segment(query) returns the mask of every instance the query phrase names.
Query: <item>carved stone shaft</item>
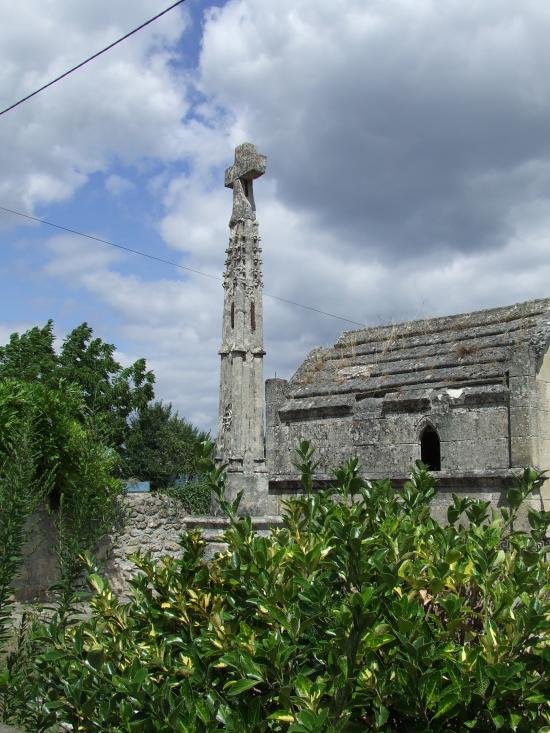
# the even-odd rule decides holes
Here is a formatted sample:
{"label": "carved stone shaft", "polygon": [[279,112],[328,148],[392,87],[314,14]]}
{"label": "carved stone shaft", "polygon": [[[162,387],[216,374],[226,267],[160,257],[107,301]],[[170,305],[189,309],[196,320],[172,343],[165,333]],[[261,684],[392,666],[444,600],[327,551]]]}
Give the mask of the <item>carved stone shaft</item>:
{"label": "carved stone shaft", "polygon": [[252,188],[254,179],[265,173],[266,157],[257,153],[255,146],[245,142],[235,149],[235,163],[225,172],[225,185],[233,190],[233,207],[230,223],[230,235],[224,274],[224,302],[221,355],[218,449],[218,460],[229,465],[229,471],[241,471],[248,475],[265,469],[264,456],[263,340],[263,319],[261,250]]}

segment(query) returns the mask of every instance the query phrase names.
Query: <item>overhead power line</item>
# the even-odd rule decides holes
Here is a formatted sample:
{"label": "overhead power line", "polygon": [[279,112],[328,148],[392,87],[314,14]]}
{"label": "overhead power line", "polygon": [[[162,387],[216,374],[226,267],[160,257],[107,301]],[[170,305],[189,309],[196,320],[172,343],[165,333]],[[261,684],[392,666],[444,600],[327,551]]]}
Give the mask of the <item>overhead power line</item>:
{"label": "overhead power line", "polygon": [[184,2],[186,0],[178,0],[166,9],[146,21],[123,36],[62,74],[6,108],[0,111],[0,116],[13,109],[69,75],[133,35],[153,22]]}
{"label": "overhead power line", "polygon": [[[154,261],[174,267],[183,270],[188,271],[200,276],[219,281],[223,281],[222,277],[187,266],[144,252],[91,235],[83,232],[0,205],[0,210],[4,211],[35,222],[45,225],[79,236],[100,244],[116,248],[132,254],[138,255]],[[365,324],[318,308],[264,292],[264,296],[278,301],[345,322],[364,328]]]}

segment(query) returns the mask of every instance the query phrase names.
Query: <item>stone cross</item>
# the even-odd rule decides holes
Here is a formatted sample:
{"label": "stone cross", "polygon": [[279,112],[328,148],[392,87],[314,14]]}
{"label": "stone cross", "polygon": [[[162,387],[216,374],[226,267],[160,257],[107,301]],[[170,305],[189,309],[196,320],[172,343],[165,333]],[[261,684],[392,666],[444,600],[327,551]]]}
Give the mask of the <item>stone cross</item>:
{"label": "stone cross", "polygon": [[233,188],[233,209],[230,224],[242,219],[255,219],[255,204],[253,194],[253,180],[263,175],[266,170],[266,156],[258,153],[256,147],[251,143],[243,143],[235,148],[235,163],[225,171],[225,187]]}
{"label": "stone cross", "polygon": [[266,156],[258,153],[254,144],[246,142],[236,147],[235,152],[235,163],[225,170],[225,187],[233,188],[234,184],[237,179],[251,181],[259,177],[265,173],[267,160]]}
{"label": "stone cross", "polygon": [[219,423],[217,462],[227,465],[226,499],[233,500],[240,491],[244,491],[239,511],[251,514],[269,514],[268,480],[265,461],[264,433],[263,335],[262,269],[260,239],[252,189],[253,181],[266,172],[266,156],[259,154],[252,143],[243,143],[236,148],[234,164],[225,171],[225,186],[233,190],[233,207],[230,223],[230,233],[224,277],[224,300],[220,370]]}

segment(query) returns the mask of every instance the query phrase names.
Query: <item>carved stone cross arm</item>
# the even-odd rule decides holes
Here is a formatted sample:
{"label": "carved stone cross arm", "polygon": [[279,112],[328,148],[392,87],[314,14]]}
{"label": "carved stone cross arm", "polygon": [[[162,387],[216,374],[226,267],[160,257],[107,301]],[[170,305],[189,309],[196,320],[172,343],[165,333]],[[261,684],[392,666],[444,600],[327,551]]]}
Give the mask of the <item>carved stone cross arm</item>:
{"label": "carved stone cross arm", "polygon": [[263,175],[266,170],[266,156],[258,153],[255,146],[251,143],[243,143],[235,148],[235,163],[225,171],[225,186],[233,189],[233,210],[230,225],[241,219],[255,219],[255,204],[253,194],[253,180]]}
{"label": "carved stone cross arm", "polygon": [[266,156],[258,153],[255,146],[251,143],[244,143],[236,147],[235,152],[235,163],[225,170],[225,186],[233,189],[234,183],[237,179],[251,181],[259,177],[265,173],[267,160]]}

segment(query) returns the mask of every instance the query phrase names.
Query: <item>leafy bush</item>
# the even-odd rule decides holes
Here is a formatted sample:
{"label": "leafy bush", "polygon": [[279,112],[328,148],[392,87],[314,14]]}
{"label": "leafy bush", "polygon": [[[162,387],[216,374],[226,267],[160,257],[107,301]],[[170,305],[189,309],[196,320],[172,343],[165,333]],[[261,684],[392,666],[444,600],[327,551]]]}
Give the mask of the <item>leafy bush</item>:
{"label": "leafy bush", "polygon": [[[220,730],[240,732],[337,733],[372,730],[385,732],[508,731],[547,733],[550,729],[550,604],[549,567],[540,543],[550,521],[550,514],[530,511],[531,532],[513,530],[517,509],[528,494],[544,480],[542,475],[528,468],[510,495],[510,508],[492,512],[487,502],[454,498],[445,527],[431,519],[429,508],[436,489],[434,479],[420,463],[399,494],[388,481],[367,482],[360,478],[357,460],[351,460],[338,470],[334,487],[325,492],[312,492],[313,458],[308,443],[301,444],[298,458],[305,495],[287,502],[283,526],[267,537],[254,535],[249,517],[236,517],[236,503],[228,505],[223,496],[223,471],[211,466],[210,483],[231,519],[225,538],[228,548],[208,565],[203,562],[204,542],[196,532],[182,536],[182,556],[154,563],[147,556],[134,557],[139,572],[132,581],[133,596],[126,605],[115,599],[101,576],[92,572],[92,617],[86,622],[72,625],[53,623],[45,630],[34,676],[11,680],[11,690],[28,717],[32,709],[35,731],[63,721],[79,731],[203,733]],[[30,678],[39,689],[28,690]]]}
{"label": "leafy bush", "polygon": [[46,496],[50,487],[47,475],[37,476],[36,469],[38,458],[33,442],[33,426],[31,420],[27,418],[4,425],[2,445],[3,449],[0,453],[0,652],[12,635],[11,622],[11,613],[14,601],[13,592],[13,584],[22,562],[23,547],[26,535],[25,529],[28,519],[41,500]]}
{"label": "leafy bush", "polygon": [[12,581],[20,563],[26,518],[42,503],[52,510],[58,531],[57,554],[61,579],[56,589],[62,603],[67,604],[73,593],[75,581],[84,568],[79,553],[92,549],[101,537],[111,529],[117,513],[116,497],[122,492],[122,484],[113,476],[118,460],[116,451],[108,446],[84,402],[80,389],[74,385],[63,385],[55,390],[39,382],[32,384],[6,379],[0,381],[0,637],[3,623],[2,611],[8,609]]}
{"label": "leafy bush", "polygon": [[166,488],[162,492],[181,502],[188,513],[196,515],[204,515],[209,513],[211,508],[211,488],[206,476],[200,475],[195,478],[176,486]]}
{"label": "leafy bush", "polygon": [[81,391],[76,385],[66,384],[54,389],[40,383],[31,384],[11,379],[0,380],[0,458],[9,455],[13,441],[12,432],[21,430],[23,425],[28,424],[31,430],[35,467],[35,478],[48,477],[50,488],[49,496],[52,507],[58,508],[62,496],[66,509],[77,501],[84,490],[84,482],[95,482],[94,491],[90,491],[90,500],[95,502],[94,510],[100,510],[108,495],[119,490],[119,484],[111,477],[118,460],[115,451],[108,447],[101,432],[84,402]]}

